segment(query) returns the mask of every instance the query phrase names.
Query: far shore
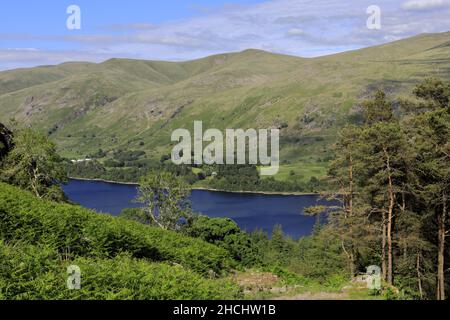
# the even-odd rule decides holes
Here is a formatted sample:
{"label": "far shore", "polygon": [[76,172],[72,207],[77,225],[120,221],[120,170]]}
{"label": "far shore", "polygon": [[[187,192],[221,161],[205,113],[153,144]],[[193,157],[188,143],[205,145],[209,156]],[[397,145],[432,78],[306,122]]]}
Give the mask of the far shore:
{"label": "far shore", "polygon": [[[321,194],[317,193],[313,193],[293,192],[280,192],[258,191],[237,191],[223,190],[201,187],[193,187],[192,190],[206,191],[215,192],[227,193],[244,194],[253,194],[270,195],[293,196],[317,196]],[[85,178],[69,177],[70,180],[87,181],[102,182],[121,185],[125,185],[138,186],[138,183],[130,182],[120,182],[103,179],[91,179]]]}
{"label": "far shore", "polygon": [[114,184],[125,185],[132,185],[136,186],[140,185],[138,183],[130,182],[120,182],[103,179],[96,179],[92,178],[92,179],[87,178],[69,177],[69,180],[86,181],[98,182],[102,182]]}

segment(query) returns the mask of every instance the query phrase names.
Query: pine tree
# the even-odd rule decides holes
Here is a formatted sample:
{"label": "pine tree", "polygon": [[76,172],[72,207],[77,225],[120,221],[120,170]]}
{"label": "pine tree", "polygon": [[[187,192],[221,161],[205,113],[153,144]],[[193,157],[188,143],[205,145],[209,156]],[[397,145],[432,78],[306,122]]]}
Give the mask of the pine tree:
{"label": "pine tree", "polygon": [[429,78],[415,88],[414,93],[419,102],[409,103],[409,109],[416,112],[407,122],[409,132],[416,150],[417,160],[416,172],[420,179],[418,191],[422,200],[427,206],[428,212],[432,212],[431,216],[435,221],[437,228],[437,246],[436,299],[445,300],[445,269],[446,237],[448,233],[448,213],[450,186],[450,110],[449,106],[450,86],[435,78]]}
{"label": "pine tree", "polygon": [[329,221],[333,223],[337,234],[341,240],[342,248],[348,260],[349,268],[349,272],[353,277],[356,273],[356,261],[359,247],[363,246],[363,240],[360,236],[363,222],[355,207],[356,193],[355,168],[358,150],[360,149],[361,139],[361,128],[354,126],[348,126],[340,131],[334,149],[336,155],[330,166],[328,174],[328,181],[335,192],[327,195],[328,200],[337,201],[341,205],[329,214]]}
{"label": "pine tree", "polygon": [[403,183],[406,179],[408,163],[407,155],[409,154],[408,147],[403,133],[398,123],[394,122],[380,122],[370,126],[365,129],[363,135],[366,142],[361,153],[362,157],[361,160],[364,166],[364,170],[360,177],[365,183],[363,191],[368,192],[372,199],[374,206],[371,211],[381,213],[382,241],[382,261],[386,261],[385,266],[383,265],[387,283],[393,285],[394,265],[394,226],[399,210],[397,204],[404,192]]}

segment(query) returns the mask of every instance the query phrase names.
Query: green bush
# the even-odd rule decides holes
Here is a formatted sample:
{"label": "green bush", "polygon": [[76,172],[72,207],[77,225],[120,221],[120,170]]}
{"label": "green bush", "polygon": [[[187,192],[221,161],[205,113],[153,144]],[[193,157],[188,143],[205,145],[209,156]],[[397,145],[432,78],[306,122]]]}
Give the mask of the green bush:
{"label": "green bush", "polygon": [[120,212],[119,217],[120,217],[124,219],[133,221],[138,222],[142,224],[154,226],[156,226],[156,223],[147,215],[143,209],[144,208],[125,208]]}
{"label": "green bush", "polygon": [[329,276],[324,283],[325,287],[327,287],[331,289],[340,289],[349,281],[349,277],[347,275],[343,274],[334,274],[330,276]]}
{"label": "green bush", "polygon": [[229,252],[232,258],[244,266],[252,266],[260,263],[260,258],[258,249],[248,234],[240,229],[236,222],[228,218],[210,218],[206,216],[199,216],[194,219],[192,223],[186,226],[183,231],[190,236],[202,239],[225,249]]}
{"label": "green bush", "polygon": [[348,278],[351,277],[346,273],[347,267],[347,261],[343,252],[341,244],[338,238],[331,233],[327,229],[317,230],[314,235],[300,239],[296,248],[297,254],[297,258],[290,262],[289,270],[305,275],[307,277],[316,279],[324,284],[336,275],[341,275]]}
{"label": "green bush", "polygon": [[82,256],[105,258],[113,257],[121,253],[126,252],[137,258],[143,258],[153,261],[165,261],[178,263],[195,271],[206,274],[211,270],[218,273],[228,269],[231,261],[227,252],[223,249],[203,241],[172,232],[144,225],[124,219],[96,213],[78,206],[66,204],[60,204],[35,198],[29,193],[8,185],[0,183],[0,238],[8,242],[15,241],[21,241],[31,244],[42,244],[55,249],[59,252],[66,252],[71,259]]}
{"label": "green bush", "polygon": [[[5,245],[0,241],[0,259],[2,263],[0,267],[0,299],[22,300],[65,299],[129,300],[168,300],[178,299],[182,300],[199,299],[235,299],[241,296],[239,288],[229,281],[222,279],[216,280],[206,279],[195,273],[180,266],[172,266],[165,264],[150,263],[144,260],[133,259],[129,254],[122,254],[110,259],[86,258],[78,258],[72,261],[62,260],[59,254],[48,246],[14,245]],[[67,269],[68,265],[77,265],[81,271],[81,290],[67,290]]]}
{"label": "green bush", "polygon": [[303,286],[310,285],[314,282],[312,280],[301,275],[297,273],[291,272],[284,268],[277,266],[269,266],[271,267],[267,267],[263,268],[263,271],[272,273],[279,277],[284,285],[301,285]]}

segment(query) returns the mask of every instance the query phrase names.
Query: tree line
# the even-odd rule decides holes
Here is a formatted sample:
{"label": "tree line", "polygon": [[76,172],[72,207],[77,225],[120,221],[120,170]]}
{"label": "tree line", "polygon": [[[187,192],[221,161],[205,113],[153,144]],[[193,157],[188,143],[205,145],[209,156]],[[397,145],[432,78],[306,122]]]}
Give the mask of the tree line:
{"label": "tree line", "polygon": [[350,273],[355,274],[370,263],[380,265],[383,279],[387,286],[398,287],[408,291],[411,296],[444,300],[449,286],[448,276],[450,257],[446,241],[448,234],[448,213],[450,185],[450,86],[439,79],[429,78],[416,86],[410,97],[390,100],[382,90],[377,91],[373,99],[363,102],[365,123],[361,125],[348,125],[340,133],[334,148],[335,157],[329,169],[328,182],[335,191],[324,194],[327,198],[339,201],[340,206],[310,208],[309,215],[327,211],[329,215],[329,227],[340,239],[343,250],[346,254]]}

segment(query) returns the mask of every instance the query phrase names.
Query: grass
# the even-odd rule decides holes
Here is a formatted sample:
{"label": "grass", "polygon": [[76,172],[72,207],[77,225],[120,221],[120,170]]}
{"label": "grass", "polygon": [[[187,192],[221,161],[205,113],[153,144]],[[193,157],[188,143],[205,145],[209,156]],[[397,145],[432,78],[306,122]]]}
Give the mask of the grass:
{"label": "grass", "polygon": [[281,165],[278,174],[274,176],[276,180],[285,181],[293,179],[298,180],[302,182],[308,182],[313,177],[319,178],[326,175],[327,167],[327,163],[323,162],[314,163],[309,163],[305,161],[287,165]]}

